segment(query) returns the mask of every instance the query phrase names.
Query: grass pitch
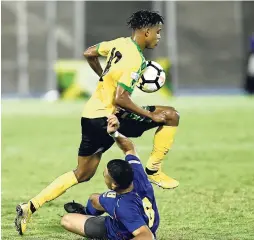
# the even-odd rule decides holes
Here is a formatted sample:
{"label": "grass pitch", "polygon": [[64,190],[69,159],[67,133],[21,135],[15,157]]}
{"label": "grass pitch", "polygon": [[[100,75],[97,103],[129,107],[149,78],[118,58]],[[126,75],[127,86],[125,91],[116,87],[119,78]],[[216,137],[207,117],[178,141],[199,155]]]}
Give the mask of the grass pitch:
{"label": "grass pitch", "polygon": [[[185,97],[168,101],[163,104],[176,107],[181,115],[180,125],[173,148],[165,159],[163,168],[165,172],[179,180],[181,185],[176,189],[169,191],[154,186],[161,219],[158,235],[158,240],[209,240],[213,239],[224,240],[254,240],[254,99],[246,97]],[[48,103],[37,100],[29,101],[2,101],[2,108],[2,239],[21,239],[17,234],[14,228],[15,207],[17,203],[25,202],[42,190],[47,184],[63,173],[75,168],[76,164],[76,158],[80,140],[80,116],[83,106],[83,102],[64,102]],[[63,203],[74,199],[80,202],[85,203],[90,193],[106,191],[101,172],[109,159],[122,156],[117,147],[113,146],[104,156],[95,177],[89,182],[74,187],[56,200],[46,204],[34,215],[26,233],[22,239],[82,239],[82,238],[66,232],[60,225],[60,216],[64,214]],[[151,130],[138,139],[134,140],[143,163],[148,159],[152,146],[154,130]],[[143,104],[150,104],[157,103],[155,99],[138,100]]]}

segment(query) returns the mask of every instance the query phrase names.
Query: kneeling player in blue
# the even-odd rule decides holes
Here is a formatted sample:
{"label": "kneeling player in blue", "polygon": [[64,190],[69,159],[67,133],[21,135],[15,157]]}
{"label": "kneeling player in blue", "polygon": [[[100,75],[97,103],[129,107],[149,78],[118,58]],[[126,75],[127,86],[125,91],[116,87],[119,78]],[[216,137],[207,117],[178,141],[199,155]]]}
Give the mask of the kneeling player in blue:
{"label": "kneeling player in blue", "polygon": [[[117,118],[112,114],[108,119],[108,124],[107,131],[115,140],[118,145],[125,154],[125,161],[120,159],[116,159],[109,161],[103,173],[105,182],[107,187],[112,190],[101,194],[92,194],[89,199],[85,207],[77,203],[69,203],[65,204],[65,209],[68,213],[62,219],[61,223],[64,228],[74,233],[93,239],[125,240],[129,239],[142,240],[150,240],[155,239],[155,233],[159,225],[159,215],[155,199],[153,188],[151,184],[148,180],[147,176],[137,155],[133,144],[129,139],[117,132],[119,125]],[[106,212],[109,216],[99,216]]]}

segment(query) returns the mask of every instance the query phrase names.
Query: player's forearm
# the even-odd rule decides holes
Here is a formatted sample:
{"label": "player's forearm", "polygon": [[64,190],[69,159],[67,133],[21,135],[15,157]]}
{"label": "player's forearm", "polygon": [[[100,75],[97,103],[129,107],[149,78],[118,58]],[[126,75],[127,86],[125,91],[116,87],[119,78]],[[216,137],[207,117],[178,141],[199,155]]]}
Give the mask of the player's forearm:
{"label": "player's forearm", "polygon": [[90,47],[84,52],[84,56],[87,60],[87,62],[88,62],[90,66],[99,77],[102,75],[103,70],[100,63],[98,58],[99,56],[99,55],[96,49],[97,48],[96,44],[95,46]]}
{"label": "player's forearm", "polygon": [[102,75],[103,70],[98,59],[98,57],[88,57],[90,58],[86,58],[90,66],[99,77]]}
{"label": "player's forearm", "polygon": [[135,155],[136,155],[136,153],[134,145],[131,140],[126,137],[120,133],[118,131],[117,134],[113,135],[111,135],[114,139],[118,146],[123,152],[126,155],[130,154]]}
{"label": "player's forearm", "polygon": [[134,113],[141,116],[151,118],[151,113],[148,111],[142,108],[135,104],[127,94],[123,94],[125,95],[117,96],[115,101],[118,106],[125,109],[126,110]]}

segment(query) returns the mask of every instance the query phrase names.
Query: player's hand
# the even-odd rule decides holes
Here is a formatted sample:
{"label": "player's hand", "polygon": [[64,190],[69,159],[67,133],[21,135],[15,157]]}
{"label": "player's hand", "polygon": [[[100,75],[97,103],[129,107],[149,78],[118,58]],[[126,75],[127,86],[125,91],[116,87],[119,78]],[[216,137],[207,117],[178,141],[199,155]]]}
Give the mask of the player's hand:
{"label": "player's hand", "polygon": [[108,134],[112,134],[118,130],[120,126],[120,124],[116,116],[112,114],[108,117],[107,122],[108,122],[107,129]]}
{"label": "player's hand", "polygon": [[151,118],[154,122],[159,123],[166,123],[166,113],[163,111],[157,113],[155,112],[151,112]]}

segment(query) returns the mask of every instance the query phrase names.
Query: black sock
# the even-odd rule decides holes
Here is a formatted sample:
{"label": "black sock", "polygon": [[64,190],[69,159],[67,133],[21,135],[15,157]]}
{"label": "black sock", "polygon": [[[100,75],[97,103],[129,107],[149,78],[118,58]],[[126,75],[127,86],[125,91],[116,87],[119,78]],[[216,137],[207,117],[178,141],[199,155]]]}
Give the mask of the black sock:
{"label": "black sock", "polygon": [[30,203],[30,209],[32,212],[33,214],[36,210],[36,209],[31,201],[30,200],[31,205]]}
{"label": "black sock", "polygon": [[158,172],[158,170],[149,170],[147,167],[145,170],[147,174],[148,175],[152,175]]}

